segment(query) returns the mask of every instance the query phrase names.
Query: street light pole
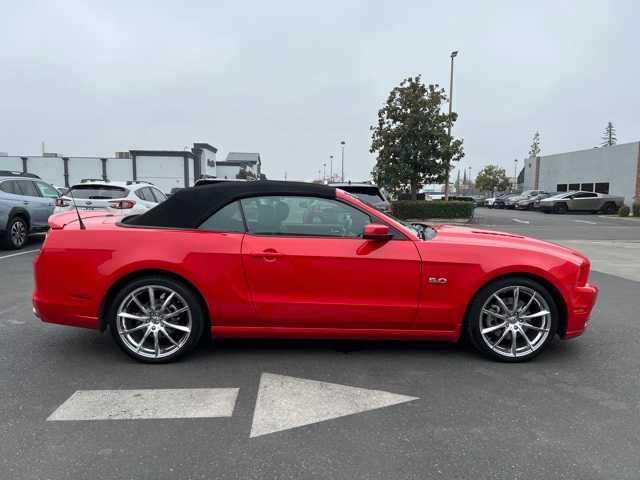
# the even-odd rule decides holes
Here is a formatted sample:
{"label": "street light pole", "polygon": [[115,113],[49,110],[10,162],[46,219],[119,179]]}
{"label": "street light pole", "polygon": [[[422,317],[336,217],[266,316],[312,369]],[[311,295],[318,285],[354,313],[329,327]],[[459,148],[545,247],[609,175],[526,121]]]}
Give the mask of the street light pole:
{"label": "street light pole", "polygon": [[517,171],[518,159],[514,159],[514,185],[514,192],[517,191]]}
{"label": "street light pole", "polygon": [[330,182],[333,182],[333,160],[334,156],[332,155],[330,155]]}
{"label": "street light pole", "polygon": [[[452,112],[453,90],[453,77],[454,59],[457,55],[459,51],[452,51],[450,56],[451,60],[450,73],[449,105],[448,128],[448,141],[450,147],[451,141],[451,133],[452,125],[451,118]],[[449,193],[450,165],[450,158],[446,158],[446,178],[445,189],[444,193],[445,201],[448,201]]]}
{"label": "street light pole", "polygon": [[341,181],[344,182],[344,157],[345,141],[341,141]]}
{"label": "street light pole", "polygon": [[326,162],[324,162],[323,165],[323,179],[322,177],[323,183],[326,181]]}

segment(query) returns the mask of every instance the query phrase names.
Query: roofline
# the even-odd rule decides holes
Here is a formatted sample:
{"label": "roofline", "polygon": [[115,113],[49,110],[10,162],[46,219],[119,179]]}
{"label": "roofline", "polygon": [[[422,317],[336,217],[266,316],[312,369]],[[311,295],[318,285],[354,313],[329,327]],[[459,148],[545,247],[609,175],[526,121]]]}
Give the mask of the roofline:
{"label": "roofline", "polygon": [[238,166],[257,165],[259,161],[253,160],[235,160],[227,161],[229,160],[225,160],[223,161],[218,161],[217,160],[216,165],[229,166]]}
{"label": "roofline", "polygon": [[[636,145],[640,144],[640,140],[636,141],[624,143],[617,143],[613,145],[609,146],[600,146],[569,151],[565,152],[555,153],[544,155],[538,155],[538,158],[544,158],[554,156],[584,152],[596,150],[607,149],[624,146],[632,145]],[[524,159],[527,160],[537,157],[528,157]]]}
{"label": "roofline", "polygon": [[203,149],[207,149],[215,153],[219,152],[218,151],[218,149],[207,143],[199,142],[194,143],[194,149],[200,148]]}
{"label": "roofline", "polygon": [[189,157],[194,158],[193,152],[186,150],[181,151],[159,150],[129,150],[130,154],[136,156],[150,156],[173,157]]}

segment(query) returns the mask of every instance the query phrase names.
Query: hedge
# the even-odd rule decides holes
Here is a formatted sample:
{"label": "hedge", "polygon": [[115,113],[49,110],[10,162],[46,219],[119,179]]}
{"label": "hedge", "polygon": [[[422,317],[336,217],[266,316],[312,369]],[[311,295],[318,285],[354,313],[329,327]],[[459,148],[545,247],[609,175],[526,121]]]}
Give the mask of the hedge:
{"label": "hedge", "polygon": [[438,200],[432,201],[404,201],[397,201],[392,203],[392,210],[395,216],[401,219],[428,219],[433,218],[437,219],[460,218],[469,218],[473,216],[474,207],[472,202],[466,201],[442,201]]}

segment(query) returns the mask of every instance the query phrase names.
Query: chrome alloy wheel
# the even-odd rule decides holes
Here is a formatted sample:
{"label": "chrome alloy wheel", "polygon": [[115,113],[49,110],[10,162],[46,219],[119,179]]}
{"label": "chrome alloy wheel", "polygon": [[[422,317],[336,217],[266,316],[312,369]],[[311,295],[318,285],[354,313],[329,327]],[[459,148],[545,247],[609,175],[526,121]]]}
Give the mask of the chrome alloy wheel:
{"label": "chrome alloy wheel", "polygon": [[480,314],[480,332],[483,340],[492,351],[501,356],[514,358],[526,356],[538,350],[545,342],[550,332],[551,326],[551,310],[547,302],[540,293],[531,288],[523,286],[509,286],[496,291],[485,301]]}
{"label": "chrome alloy wheel", "polygon": [[143,357],[157,359],[169,356],[182,348],[188,340],[192,331],[192,319],[191,310],[188,304],[180,294],[168,287],[159,285],[145,285],[130,292],[120,304],[117,311],[116,325],[118,334],[124,345],[134,353]]}
{"label": "chrome alloy wheel", "polygon": [[25,242],[27,233],[26,226],[24,222],[20,220],[17,220],[12,224],[10,232],[11,240],[14,246],[18,248],[22,247]]}

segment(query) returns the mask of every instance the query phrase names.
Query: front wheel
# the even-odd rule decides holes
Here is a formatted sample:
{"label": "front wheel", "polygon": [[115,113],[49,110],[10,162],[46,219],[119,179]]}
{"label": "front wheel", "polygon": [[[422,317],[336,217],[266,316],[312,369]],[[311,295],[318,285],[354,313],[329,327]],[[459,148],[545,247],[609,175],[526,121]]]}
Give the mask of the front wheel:
{"label": "front wheel", "polygon": [[3,246],[10,249],[20,249],[25,245],[29,231],[28,223],[20,216],[15,216],[8,222],[7,227],[2,240]]}
{"label": "front wheel", "polygon": [[150,363],[163,363],[172,361],[191,351],[196,345],[202,334],[204,326],[204,316],[202,308],[194,292],[184,284],[168,277],[158,276],[151,276],[135,280],[125,285],[112,301],[108,313],[109,325],[115,342],[129,355],[139,361]]}
{"label": "front wheel", "polygon": [[533,280],[523,277],[509,277],[494,282],[483,288],[476,296],[473,301],[466,319],[467,334],[475,348],[489,358],[505,362],[521,362],[529,360],[541,353],[551,342],[557,330],[558,320],[558,308],[553,298],[545,287]]}

